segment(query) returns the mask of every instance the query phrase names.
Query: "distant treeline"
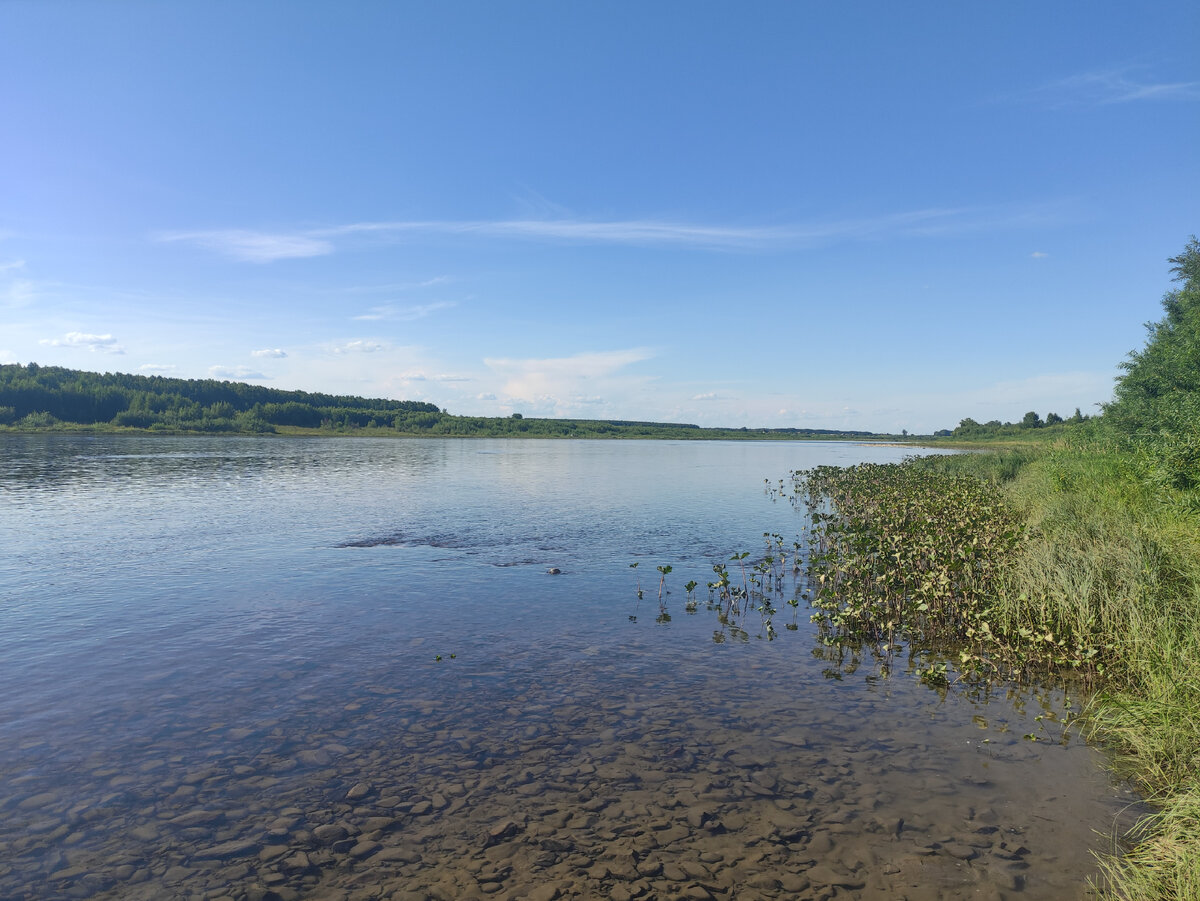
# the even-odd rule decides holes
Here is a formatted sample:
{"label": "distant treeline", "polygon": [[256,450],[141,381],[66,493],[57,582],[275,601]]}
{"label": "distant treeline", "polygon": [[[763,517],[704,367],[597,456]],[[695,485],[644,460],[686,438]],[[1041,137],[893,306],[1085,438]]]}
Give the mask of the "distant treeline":
{"label": "distant treeline", "polygon": [[506,418],[455,416],[430,403],[287,391],[236,382],[212,380],[190,380],[116,373],[98,373],[32,364],[0,364],[0,428],[32,430],[92,428],[187,432],[264,433],[301,430],[343,433],[365,430],[407,435],[474,437],[681,438],[729,438],[872,437],[871,432],[818,429],[710,429],[693,424],[611,420],[527,418],[518,413]]}
{"label": "distant treeline", "polygon": [[[868,431],[843,432],[819,429],[772,428],[704,428],[694,424],[645,422],[622,420],[586,420],[524,417],[519,413],[506,418],[456,416],[442,413],[417,433],[435,436],[496,437],[628,438],[687,439],[720,440],[811,438],[857,438],[880,437]],[[413,428],[403,430],[413,434]]]}
{"label": "distant treeline", "polygon": [[1027,412],[1021,421],[1016,423],[994,420],[984,423],[980,423],[970,418],[963,419],[953,431],[945,430],[934,433],[939,436],[952,436],[958,438],[975,438],[1016,436],[1034,429],[1045,429],[1057,426],[1074,425],[1087,421],[1090,417],[1084,416],[1077,407],[1074,414],[1066,419],[1054,412],[1048,413],[1044,421],[1036,411]]}
{"label": "distant treeline", "polygon": [[319,428],[390,426],[413,417],[441,416],[441,410],[434,404],[277,390],[238,382],[211,380],[190,380],[116,373],[96,373],[33,364],[0,365],[0,424],[26,428],[45,428],[64,423],[175,431],[232,432],[268,432],[279,426]]}

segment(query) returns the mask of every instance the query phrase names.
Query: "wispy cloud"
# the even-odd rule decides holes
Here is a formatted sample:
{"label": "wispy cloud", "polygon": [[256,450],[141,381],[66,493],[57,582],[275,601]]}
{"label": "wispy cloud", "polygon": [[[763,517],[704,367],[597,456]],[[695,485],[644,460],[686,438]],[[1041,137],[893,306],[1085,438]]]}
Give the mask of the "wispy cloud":
{"label": "wispy cloud", "polygon": [[1037,87],[1025,93],[1022,97],[1056,107],[1078,104],[1087,105],[1106,105],[1145,101],[1200,101],[1200,81],[1174,82],[1155,81],[1139,77],[1131,67],[1081,73]]}
{"label": "wispy cloud", "polygon": [[361,339],[356,339],[331,346],[333,353],[338,354],[363,353],[373,353],[383,351],[388,349],[388,345],[376,341]]}
{"label": "wispy cloud", "polygon": [[410,371],[397,376],[398,381],[409,382],[439,382],[443,383],[462,382],[472,381],[473,377],[460,375],[446,374],[429,374],[419,371]]}
{"label": "wispy cloud", "polygon": [[281,349],[277,348],[272,349],[268,348],[251,351],[251,356],[258,358],[285,358],[289,355]]}
{"label": "wispy cloud", "polygon": [[568,357],[532,359],[486,358],[483,362],[502,380],[501,393],[511,402],[534,405],[537,409],[555,415],[568,415],[579,404],[586,403],[590,406],[603,403],[605,394],[626,390],[645,379],[621,373],[628,366],[651,358],[654,354],[644,347],[622,350],[580,353]]}
{"label": "wispy cloud", "polygon": [[268,380],[268,376],[247,367],[210,366],[208,370],[210,378],[226,380]]}
{"label": "wispy cloud", "polygon": [[1107,399],[1112,394],[1112,374],[1104,372],[1075,371],[1071,372],[1037,374],[1016,380],[999,381],[970,393],[972,400],[982,405],[1001,407],[1005,404],[1022,408],[1021,413],[1031,408],[1040,410],[1049,409],[1051,405],[1061,404],[1062,397],[1077,397],[1088,398],[1096,402]]}
{"label": "wispy cloud", "polygon": [[1043,259],[1048,257],[1050,255],[1048,253],[1041,251],[1035,251],[1030,254],[1030,258],[1037,259]]}
{"label": "wispy cloud", "polygon": [[485,358],[484,363],[493,370],[516,374],[543,373],[565,373],[577,378],[592,378],[605,376],[632,364],[652,358],[654,354],[646,348],[637,348],[624,350],[579,353],[568,357],[519,359],[505,358]]}
{"label": "wispy cloud", "polygon": [[[244,261],[260,263],[329,254],[357,237],[368,236],[390,242],[433,237],[529,241],[594,245],[653,246],[729,251],[764,251],[793,249],[830,243],[893,236],[926,236],[1042,223],[1058,214],[1053,207],[1042,204],[993,207],[935,207],[856,218],[844,218],[776,225],[725,225],[654,219],[592,220],[577,218],[486,220],[428,220],[361,222],[288,233],[263,233],[239,229],[171,233],[158,236],[160,240],[185,242]],[[380,306],[362,316],[385,318],[392,307]],[[416,288],[434,284],[436,280],[416,284]],[[422,307],[394,308],[421,311]]]}
{"label": "wispy cloud", "polygon": [[11,308],[18,308],[30,306],[37,300],[39,291],[38,286],[33,280],[22,278],[14,278],[0,289],[0,306]]}
{"label": "wispy cloud", "polygon": [[312,233],[332,238],[343,235],[368,234],[401,236],[415,234],[535,240],[587,244],[612,244],[642,246],[672,246],[730,250],[782,248],[821,243],[829,240],[864,238],[886,233],[906,233],[918,228],[947,227],[970,220],[984,211],[952,208],[930,208],[872,217],[780,225],[742,226],[713,225],[654,219],[636,219],[601,221],[574,218],[458,221],[431,220],[354,223]]}
{"label": "wispy cloud", "polygon": [[187,243],[246,262],[267,263],[279,260],[319,256],[333,253],[334,247],[332,243],[310,233],[283,234],[258,232],[244,229],[227,229],[221,230],[161,233],[157,237],[159,241]]}
{"label": "wispy cloud", "polygon": [[350,294],[393,294],[417,291],[428,288],[453,282],[454,278],[447,276],[437,276],[417,281],[395,282],[376,284],[346,285],[338,285],[336,290],[339,295]]}
{"label": "wispy cloud", "polygon": [[379,320],[400,321],[412,321],[426,317],[439,310],[451,308],[457,306],[456,302],[450,301],[440,301],[432,303],[406,306],[384,305],[373,307],[367,312],[354,317],[353,320],[375,321]]}
{"label": "wispy cloud", "polygon": [[144,373],[160,375],[172,373],[177,371],[177,367],[173,364],[163,364],[147,363],[138,367],[139,371]]}
{"label": "wispy cloud", "polygon": [[11,261],[0,262],[0,272],[22,269],[25,265],[25,261],[21,259],[9,260]]}
{"label": "wispy cloud", "polygon": [[38,342],[44,346],[82,348],[93,352],[97,351],[114,354],[124,354],[125,351],[111,334],[97,335],[78,332],[69,332],[61,338],[49,339],[42,339]]}

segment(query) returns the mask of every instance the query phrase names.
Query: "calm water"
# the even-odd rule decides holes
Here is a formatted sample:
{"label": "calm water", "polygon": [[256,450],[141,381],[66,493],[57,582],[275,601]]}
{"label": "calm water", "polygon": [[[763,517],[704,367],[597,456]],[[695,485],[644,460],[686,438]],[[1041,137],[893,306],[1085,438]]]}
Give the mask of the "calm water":
{"label": "calm water", "polygon": [[[745,549],[761,555],[763,532],[799,535],[801,517],[766,494],[763,482],[815,464],[900,459],[903,449],[832,443],[705,443],[0,436],[0,846],[0,898],[242,899],[527,898],[1084,898],[1094,850],[1108,848],[1131,797],[1105,775],[1102,759],[1055,722],[1069,702],[1056,692],[997,692],[988,700],[933,692],[903,670],[881,679],[871,666],[821,659],[805,614],[773,640],[724,634],[711,611],[684,612],[684,582],[711,580],[711,565]],[[656,623],[658,566],[669,564],[668,622]]]}

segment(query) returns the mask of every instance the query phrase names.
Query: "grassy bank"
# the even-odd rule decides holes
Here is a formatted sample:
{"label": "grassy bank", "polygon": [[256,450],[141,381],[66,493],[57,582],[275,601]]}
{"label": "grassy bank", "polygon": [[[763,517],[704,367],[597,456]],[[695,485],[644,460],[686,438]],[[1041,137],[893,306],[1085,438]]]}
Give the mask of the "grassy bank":
{"label": "grassy bank", "polygon": [[829,518],[816,524],[825,541],[813,572],[825,588],[816,597],[828,630],[858,640],[931,642],[952,648],[949,670],[926,669],[929,678],[982,678],[1068,672],[1089,680],[1095,689],[1086,719],[1093,737],[1110,748],[1122,774],[1132,780],[1160,812],[1139,826],[1131,852],[1104,861],[1106,896],[1127,899],[1200,899],[1200,582],[1200,526],[1195,489],[1164,489],[1133,442],[1113,439],[1100,429],[1081,427],[1052,442],[923,459],[892,467],[854,468],[841,476],[810,473],[830,509]]}
{"label": "grassy bank", "polygon": [[[1162,811],[1142,826],[1138,843],[1129,856],[1107,862],[1114,897],[1166,899],[1200,898],[1200,644],[1200,527],[1193,512],[1197,498],[1191,491],[1167,490],[1150,473],[1135,445],[1082,434],[1032,457],[1000,484],[1004,495],[1030,526],[1028,539],[1007,573],[999,598],[1011,617],[1021,618],[1038,609],[1066,622],[1099,650],[1102,679],[1088,715],[1093,735],[1114,749],[1119,766]],[[1012,469],[970,455],[934,465],[995,471]]]}

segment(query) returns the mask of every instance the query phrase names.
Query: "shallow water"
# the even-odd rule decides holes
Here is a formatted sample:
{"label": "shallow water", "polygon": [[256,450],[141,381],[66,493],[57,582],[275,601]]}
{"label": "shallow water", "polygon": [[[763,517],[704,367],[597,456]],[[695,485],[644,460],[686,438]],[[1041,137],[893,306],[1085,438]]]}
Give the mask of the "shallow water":
{"label": "shallow water", "polygon": [[[899,459],[905,450],[834,443],[601,442],[6,436],[0,442],[0,775],[0,898],[474,898],[1076,898],[1128,816],[1129,792],[1110,782],[1100,757],[1056,721],[1071,705],[1057,692],[998,692],[985,699],[929,690],[901,666],[885,679],[868,660],[856,668],[824,659],[803,611],[796,629],[738,640],[704,607],[685,613],[683,583],[712,579],[711,565],[745,549],[761,555],[763,532],[797,536],[801,518],[764,492],[763,481],[822,463]],[[669,564],[668,622],[657,622],[657,566]]]}

